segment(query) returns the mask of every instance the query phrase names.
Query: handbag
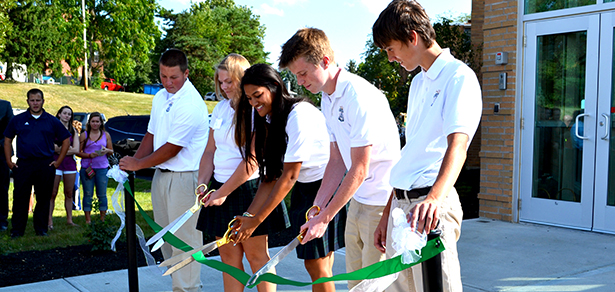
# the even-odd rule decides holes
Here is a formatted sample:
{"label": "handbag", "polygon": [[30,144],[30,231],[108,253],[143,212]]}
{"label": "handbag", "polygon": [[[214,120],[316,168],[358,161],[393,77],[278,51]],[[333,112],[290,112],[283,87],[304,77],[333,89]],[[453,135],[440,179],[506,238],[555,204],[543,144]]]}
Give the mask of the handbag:
{"label": "handbag", "polygon": [[94,170],[91,166],[92,165],[88,166],[88,169],[87,167],[85,171],[86,173],[86,177],[87,175],[88,179],[92,179],[95,175],[96,174]]}

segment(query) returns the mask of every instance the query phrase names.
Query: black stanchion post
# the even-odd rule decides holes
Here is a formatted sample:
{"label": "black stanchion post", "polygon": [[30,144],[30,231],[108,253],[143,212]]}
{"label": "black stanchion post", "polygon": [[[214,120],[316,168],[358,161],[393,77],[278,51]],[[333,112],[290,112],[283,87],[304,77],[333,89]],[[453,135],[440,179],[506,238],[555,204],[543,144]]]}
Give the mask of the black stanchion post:
{"label": "black stanchion post", "polygon": [[[135,222],[135,203],[133,197],[126,192],[125,197],[126,232],[128,251],[128,272],[129,292],[139,292],[137,261],[137,240]],[[131,191],[135,193],[134,181],[135,177],[135,173],[131,171],[128,178]]]}
{"label": "black stanchion post", "polygon": [[[437,255],[426,261],[422,263],[422,269],[423,291],[426,292],[443,292],[442,273],[441,254],[437,254]],[[433,230],[427,236],[428,240],[439,238],[441,234],[441,230]]]}

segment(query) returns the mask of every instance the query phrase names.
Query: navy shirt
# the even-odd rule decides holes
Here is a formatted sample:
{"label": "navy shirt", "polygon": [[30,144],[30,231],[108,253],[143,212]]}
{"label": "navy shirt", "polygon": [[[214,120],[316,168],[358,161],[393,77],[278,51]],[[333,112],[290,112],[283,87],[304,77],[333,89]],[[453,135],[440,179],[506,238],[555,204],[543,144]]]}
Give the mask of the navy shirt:
{"label": "navy shirt", "polygon": [[9,123],[4,133],[5,137],[12,139],[17,135],[16,150],[18,159],[35,159],[52,158],[54,151],[54,140],[62,141],[70,137],[70,133],[58,119],[43,110],[39,118],[34,118],[29,110],[14,117]]}

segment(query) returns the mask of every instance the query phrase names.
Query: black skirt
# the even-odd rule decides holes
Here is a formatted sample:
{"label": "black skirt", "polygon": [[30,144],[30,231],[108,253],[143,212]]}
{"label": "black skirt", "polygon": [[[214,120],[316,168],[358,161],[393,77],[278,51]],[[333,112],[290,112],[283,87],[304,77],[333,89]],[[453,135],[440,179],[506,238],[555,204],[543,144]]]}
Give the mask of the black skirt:
{"label": "black skirt", "polygon": [[[298,259],[316,259],[324,257],[330,252],[344,247],[344,236],[347,213],[347,207],[343,207],[328,225],[328,227],[322,238],[313,239],[304,245],[299,245],[296,249]],[[305,223],[306,218],[305,214],[309,208],[313,206],[314,199],[321,184],[322,180],[309,183],[303,183],[297,182],[294,187],[291,197],[291,204],[290,208],[291,220],[291,229],[294,234],[298,235],[300,231],[300,227]]]}
{"label": "black skirt", "polygon": [[[230,194],[222,205],[218,206],[212,206],[201,209],[196,228],[206,234],[218,237],[222,237],[228,228],[228,223],[236,216],[242,215],[248,208],[252,202],[256,194],[259,183],[259,178],[247,181]],[[252,236],[271,234],[288,228],[290,224],[285,203],[283,202],[277,206],[267,218],[257,227]],[[217,189],[223,184],[212,178],[209,189]]]}

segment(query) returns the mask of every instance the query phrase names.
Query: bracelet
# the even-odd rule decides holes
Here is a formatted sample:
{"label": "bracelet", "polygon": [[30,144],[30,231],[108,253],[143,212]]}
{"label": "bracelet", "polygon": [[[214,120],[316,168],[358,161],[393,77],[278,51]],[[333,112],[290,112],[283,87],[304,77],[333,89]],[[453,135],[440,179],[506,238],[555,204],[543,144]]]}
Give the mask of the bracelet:
{"label": "bracelet", "polygon": [[244,212],[242,216],[247,217],[251,217],[249,218],[254,217],[254,215],[246,211],[247,212]]}

